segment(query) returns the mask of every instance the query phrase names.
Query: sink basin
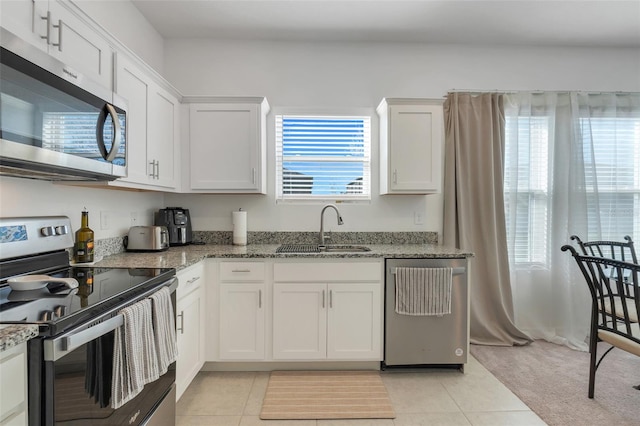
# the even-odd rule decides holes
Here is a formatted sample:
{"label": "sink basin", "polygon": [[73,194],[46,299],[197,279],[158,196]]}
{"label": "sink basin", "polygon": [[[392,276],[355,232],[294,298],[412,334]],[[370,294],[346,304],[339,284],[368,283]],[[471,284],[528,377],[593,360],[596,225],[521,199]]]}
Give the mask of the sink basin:
{"label": "sink basin", "polygon": [[359,245],[329,245],[307,244],[284,244],[277,248],[276,253],[312,253],[333,252],[354,253],[371,251],[371,249],[365,246]]}

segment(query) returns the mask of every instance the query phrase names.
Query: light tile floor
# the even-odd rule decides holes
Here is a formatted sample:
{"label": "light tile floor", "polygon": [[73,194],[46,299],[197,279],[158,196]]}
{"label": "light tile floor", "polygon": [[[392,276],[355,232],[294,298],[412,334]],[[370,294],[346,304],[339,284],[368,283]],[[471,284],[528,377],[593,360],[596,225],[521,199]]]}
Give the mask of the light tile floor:
{"label": "light tile floor", "polygon": [[318,420],[292,421],[260,420],[259,415],[269,376],[269,372],[200,372],[179,401],[177,407],[177,425],[240,426],[261,425],[314,426],[390,426],[427,425],[522,426],[537,426],[546,424],[475,359],[471,356],[463,374],[453,370],[428,370],[424,372],[380,372],[396,412],[396,418],[392,420]]}

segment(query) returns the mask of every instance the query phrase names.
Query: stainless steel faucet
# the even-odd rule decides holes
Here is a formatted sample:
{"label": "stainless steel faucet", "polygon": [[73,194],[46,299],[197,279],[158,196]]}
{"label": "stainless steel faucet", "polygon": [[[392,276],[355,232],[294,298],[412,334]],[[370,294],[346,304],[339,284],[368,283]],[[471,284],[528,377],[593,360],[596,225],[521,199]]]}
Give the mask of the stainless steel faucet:
{"label": "stainless steel faucet", "polygon": [[325,245],[325,239],[323,221],[324,213],[328,208],[332,208],[336,211],[337,217],[337,222],[338,226],[343,224],[343,220],[340,213],[338,209],[335,205],[331,204],[324,206],[321,212],[320,226],[319,239],[319,244],[321,245]]}

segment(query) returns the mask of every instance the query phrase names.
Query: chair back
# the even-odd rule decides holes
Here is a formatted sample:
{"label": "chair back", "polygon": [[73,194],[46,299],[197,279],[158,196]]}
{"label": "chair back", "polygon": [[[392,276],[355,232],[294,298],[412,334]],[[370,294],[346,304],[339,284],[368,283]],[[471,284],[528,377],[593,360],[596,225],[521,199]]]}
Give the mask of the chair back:
{"label": "chair back", "polygon": [[[596,256],[580,255],[572,245],[564,245],[561,251],[570,251],[587,283],[592,297],[592,336],[596,335],[602,340],[640,356],[640,327],[636,319],[640,316],[640,265],[619,260]],[[606,306],[607,310],[600,308]]]}
{"label": "chair back", "polygon": [[580,247],[584,255],[588,256],[601,257],[623,261],[638,264],[638,259],[635,251],[634,244],[630,236],[624,236],[624,242],[620,241],[591,241],[583,242],[577,235],[572,235],[569,239],[576,241]]}

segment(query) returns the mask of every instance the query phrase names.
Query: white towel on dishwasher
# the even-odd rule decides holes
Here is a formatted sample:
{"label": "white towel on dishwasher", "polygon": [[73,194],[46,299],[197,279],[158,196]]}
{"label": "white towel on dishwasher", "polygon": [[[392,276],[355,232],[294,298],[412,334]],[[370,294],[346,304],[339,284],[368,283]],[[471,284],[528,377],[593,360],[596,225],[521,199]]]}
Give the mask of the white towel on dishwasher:
{"label": "white towel on dishwasher", "polygon": [[141,392],[145,384],[149,383],[159,378],[160,374],[152,321],[152,307],[150,299],[145,299],[118,311],[124,318],[124,324],[115,330],[114,343],[114,358],[112,378],[112,389],[111,404],[112,408],[117,409],[132,399]]}
{"label": "white towel on dishwasher", "polygon": [[153,323],[159,371],[161,376],[167,371],[170,364],[176,361],[178,354],[174,315],[173,307],[170,296],[171,293],[167,286],[149,296],[152,301],[153,315]]}
{"label": "white towel on dishwasher", "polygon": [[442,315],[451,313],[451,301],[452,279],[453,272],[452,268],[427,268],[397,267],[395,272],[395,310],[397,314],[416,316]]}

